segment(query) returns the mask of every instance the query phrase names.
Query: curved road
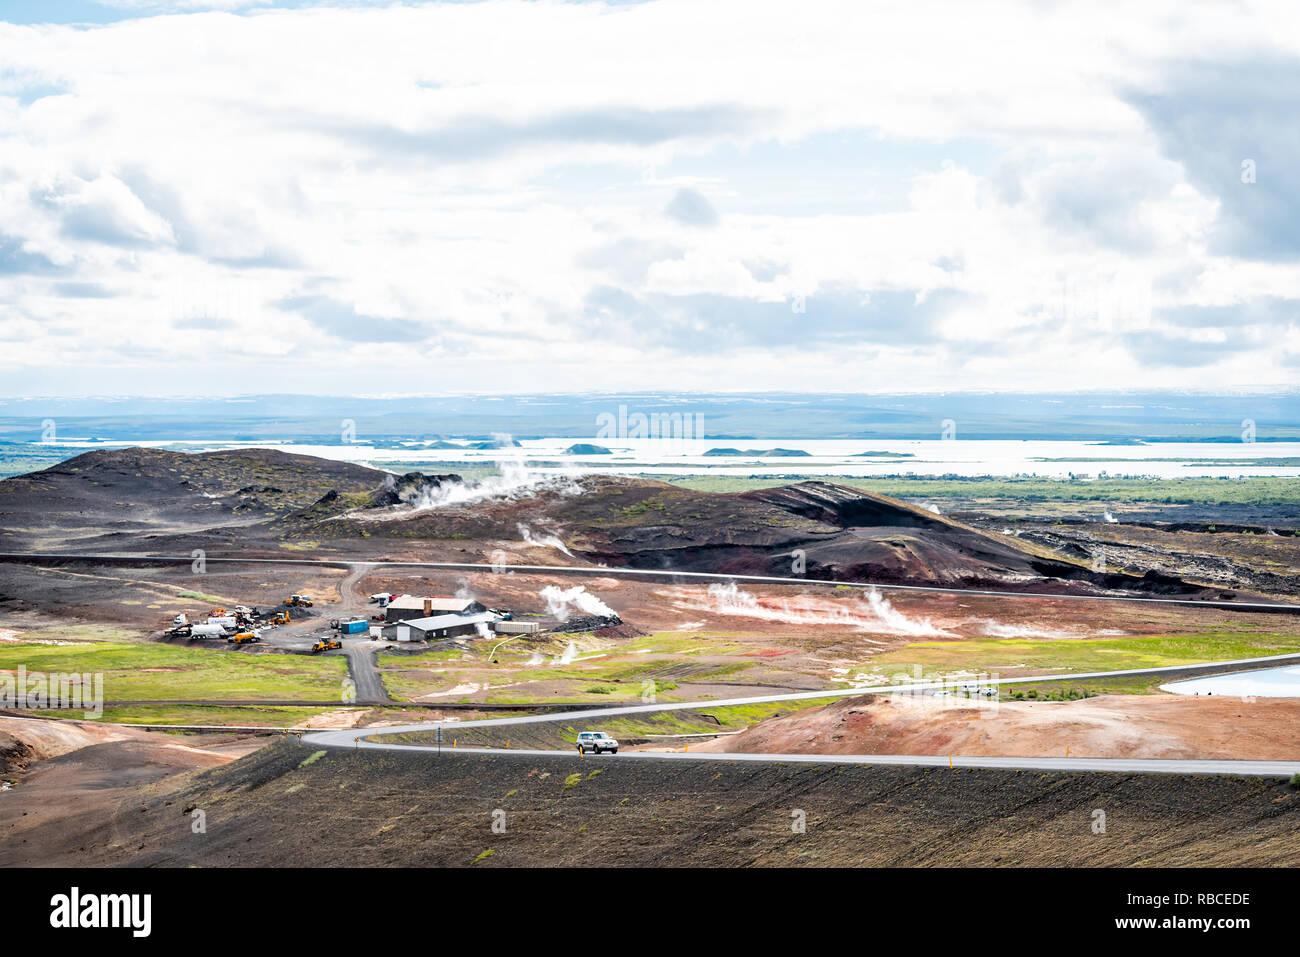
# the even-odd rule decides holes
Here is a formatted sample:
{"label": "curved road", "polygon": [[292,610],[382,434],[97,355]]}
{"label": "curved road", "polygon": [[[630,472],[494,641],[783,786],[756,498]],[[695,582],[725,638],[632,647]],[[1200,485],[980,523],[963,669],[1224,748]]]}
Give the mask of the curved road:
{"label": "curved road", "polygon": [[[1183,599],[1158,596],[1106,595],[1024,592],[932,586],[863,583],[807,578],[619,568],[597,566],[501,565],[463,563],[224,557],[206,557],[208,563],[234,563],[314,565],[349,569],[344,600],[364,571],[386,566],[471,571],[590,574],[632,577],[691,578],[699,580],[793,585],[815,585],[929,593],[954,593],[998,597],[1141,602],[1255,611],[1300,613],[1300,604]],[[625,752],[614,759],[806,762],[1019,769],[1287,776],[1300,772],[1300,762],[1257,761],[987,757],[963,758],[944,756],[763,754],[662,752]],[[499,726],[758,703],[888,693],[924,692],[945,687],[937,682],[843,690],[826,690],[699,702],[643,705],[454,723],[456,728]],[[577,759],[566,751],[507,751],[398,744],[377,740],[376,736],[435,731],[441,723],[388,726],[363,736],[354,730],[314,732],[303,736],[303,742],[326,748],[358,748],[475,754],[516,754]],[[1297,658],[1297,654],[1191,666],[990,680],[978,683],[991,685],[1130,676],[1221,666],[1258,664],[1263,666]],[[131,554],[0,553],[0,562],[79,561],[191,564],[191,556],[154,556]],[[361,699],[360,676],[369,669],[353,666]]]}
{"label": "curved road", "polygon": [[[1289,776],[1300,773],[1300,761],[1239,761],[1227,760],[1011,757],[953,757],[937,755],[859,755],[654,752],[625,752],[610,759],[748,761],[856,764],[1047,770],[1218,774],[1261,776]],[[455,729],[512,726],[586,719],[603,719],[623,715],[874,694],[917,693],[953,688],[953,683],[919,682],[860,689],[817,691],[705,701],[661,703],[458,722],[450,726]],[[440,752],[455,755],[509,754],[580,759],[566,750],[512,750],[401,744],[378,739],[382,736],[436,731],[443,723],[422,723],[382,727],[361,735],[356,729],[314,732],[302,735],[303,743],[325,748],[362,748],[393,751]],[[1267,666],[1300,659],[1300,653],[1198,665],[988,680],[983,685],[1005,685],[1171,673],[1216,666]]]}

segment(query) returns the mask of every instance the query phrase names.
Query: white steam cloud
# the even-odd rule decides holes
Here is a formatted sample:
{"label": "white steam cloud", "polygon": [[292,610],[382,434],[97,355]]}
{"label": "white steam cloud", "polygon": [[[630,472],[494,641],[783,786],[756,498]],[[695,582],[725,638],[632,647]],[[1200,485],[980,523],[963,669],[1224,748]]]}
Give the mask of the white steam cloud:
{"label": "white steam cloud", "polygon": [[956,637],[950,633],[936,626],[928,619],[912,619],[899,611],[874,588],[868,590],[864,600],[848,606],[808,596],[793,599],[759,598],[731,583],[709,585],[705,597],[693,597],[676,603],[679,608],[779,622],[787,624],[838,625],[871,632],[910,636]]}
{"label": "white steam cloud", "polygon": [[477,482],[450,483],[435,487],[427,487],[408,498],[408,502],[415,510],[426,510],[477,503],[491,500],[509,502],[533,496],[543,491],[556,491],[562,494],[577,495],[583,490],[576,480],[582,473],[575,471],[557,474],[540,472],[525,464],[499,463],[501,474],[489,477]]}
{"label": "white steam cloud", "polygon": [[543,533],[539,535],[534,535],[528,526],[522,523],[518,523],[517,527],[524,542],[529,545],[543,547],[548,547],[557,549],[566,555],[572,557],[572,553],[558,537],[553,534]]}
{"label": "white steam cloud", "polygon": [[557,586],[551,585],[543,588],[539,594],[546,603],[548,616],[562,620],[568,619],[574,610],[586,615],[614,616],[616,613],[600,599],[586,591],[585,587],[580,585],[567,589],[561,589]]}

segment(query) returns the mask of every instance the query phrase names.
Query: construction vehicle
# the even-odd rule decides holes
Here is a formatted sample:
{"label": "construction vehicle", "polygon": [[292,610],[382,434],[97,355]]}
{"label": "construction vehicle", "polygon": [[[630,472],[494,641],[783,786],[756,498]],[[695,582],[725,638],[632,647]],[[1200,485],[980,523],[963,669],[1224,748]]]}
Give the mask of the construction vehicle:
{"label": "construction vehicle", "polygon": [[321,638],[312,646],[311,651],[313,654],[325,651],[341,649],[342,645],[341,641],[337,638],[332,636],[327,638]]}
{"label": "construction vehicle", "polygon": [[270,618],[268,622],[272,625],[279,625],[288,624],[290,620],[289,612],[285,611],[281,611]]}
{"label": "construction vehicle", "polygon": [[189,637],[194,638],[211,638],[226,637],[228,633],[228,629],[224,626],[220,624],[210,623],[200,623],[190,627],[189,632]]}
{"label": "construction vehicle", "polygon": [[189,624],[188,618],[185,613],[180,613],[174,617],[172,624],[172,629],[178,629]]}
{"label": "construction vehicle", "polygon": [[312,601],[308,595],[293,595],[283,601],[285,605],[297,607],[312,607]]}
{"label": "construction vehicle", "polygon": [[223,617],[227,615],[227,610],[223,608],[214,608],[208,613],[208,617]]}
{"label": "construction vehicle", "polygon": [[255,643],[261,640],[259,634],[255,631],[238,632],[230,637],[228,641],[235,644]]}

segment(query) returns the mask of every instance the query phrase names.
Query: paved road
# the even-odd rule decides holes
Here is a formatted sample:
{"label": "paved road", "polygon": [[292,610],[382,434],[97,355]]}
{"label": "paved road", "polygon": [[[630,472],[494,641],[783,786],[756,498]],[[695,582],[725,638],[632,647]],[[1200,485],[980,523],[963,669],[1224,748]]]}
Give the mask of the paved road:
{"label": "paved road", "polygon": [[[806,578],[577,566],[525,565],[498,566],[474,563],[405,562],[223,557],[207,557],[208,563],[241,563],[307,565],[347,568],[353,585],[368,570],[379,567],[411,567],[471,571],[591,574],[779,584],[817,585],[931,593],[973,594],[1004,598],[1047,598],[1089,601],[1125,601],[1292,613],[1300,612],[1300,605],[1282,603],[1218,601],[1125,595],[1084,595],[905,585],[882,585]],[[625,752],[614,759],[667,760],[765,761],[925,766],[984,767],[1014,769],[1265,775],[1289,775],[1300,772],[1300,762],[1160,760],[1069,758],[961,758],[942,756],[850,755],[788,755],[719,753]],[[698,702],[680,702],[534,715],[456,723],[457,728],[499,726],[677,710],[882,693],[932,692],[944,686],[934,682],[845,690],[826,690]],[[388,750],[437,751],[438,747],[395,744],[371,739],[377,732],[387,735],[434,731],[440,724],[424,723],[386,727],[365,737],[354,730],[314,732],[303,737],[304,743],[330,748],[366,748]],[[1007,684],[1147,675],[1256,664],[1262,667],[1296,659],[1298,654],[1188,666],[986,680],[982,684]],[[90,562],[191,563],[191,556],[154,556],[131,554],[0,553],[0,561],[32,562],[53,560]],[[517,754],[553,757],[567,755],[561,751],[512,751]],[[482,749],[442,749],[454,753],[505,753]]]}
{"label": "paved road", "polygon": [[[1300,614],[1300,604],[1276,602],[1245,602],[1226,599],[1214,600],[1121,594],[1099,595],[1050,592],[1029,592],[953,587],[870,583],[810,578],[731,574],[667,570],[616,568],[593,565],[496,565],[480,563],[466,563],[226,557],[207,556],[207,564],[232,563],[307,565],[368,570],[380,567],[404,567],[487,572],[521,572],[547,574],[575,574],[669,579],[682,578],[716,582],[740,582],[760,584],[811,585],[912,592],[976,595],[1004,598],[1029,598],[1113,602],[1138,602]],[[95,563],[192,564],[191,556],[120,554],[0,553],[0,562],[74,561]]]}
{"label": "paved road", "polygon": [[[1293,762],[1262,761],[988,757],[966,758],[938,756],[697,753],[681,752],[626,752],[610,757],[663,760],[782,761],[892,765],[974,767],[1049,770],[1112,771],[1288,776],[1300,772],[1300,758]],[[859,689],[827,690],[704,701],[660,703],[457,722],[447,726],[456,730],[610,718],[625,715],[789,701],[858,696],[866,694],[928,693],[953,687],[939,682],[917,682]],[[422,745],[399,744],[381,740],[379,736],[433,732],[443,724],[426,722],[367,730],[352,729],[314,732],[303,736],[304,743],[327,748],[355,748],[483,754],[507,753],[496,749],[464,749]],[[1001,685],[1177,673],[1210,667],[1265,667],[1300,659],[1300,653],[1198,665],[989,680],[983,684]],[[567,755],[567,751],[512,751],[508,753],[544,756]]]}
{"label": "paved road", "polygon": [[[357,704],[386,704],[392,702],[384,686],[377,665],[378,647],[367,633],[359,638],[351,638],[339,634],[343,645],[342,652],[347,658],[350,675],[355,685]],[[356,587],[361,579],[370,569],[364,565],[353,565],[339,585],[341,600],[337,615],[341,620],[356,616],[368,618],[370,613],[368,596],[361,596]]]}
{"label": "paved road", "polygon": [[368,637],[363,639],[344,639],[342,653],[346,656],[350,675],[355,685],[356,697],[354,704],[361,705],[369,704],[380,705],[389,704],[391,700],[385,689],[377,665],[378,650]]}

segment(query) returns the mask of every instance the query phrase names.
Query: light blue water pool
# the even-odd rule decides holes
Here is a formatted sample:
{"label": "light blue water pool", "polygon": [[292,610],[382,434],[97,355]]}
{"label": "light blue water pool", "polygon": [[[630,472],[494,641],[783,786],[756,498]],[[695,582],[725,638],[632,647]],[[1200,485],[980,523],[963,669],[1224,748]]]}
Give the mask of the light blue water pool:
{"label": "light blue water pool", "polygon": [[1300,697],[1300,664],[1283,667],[1203,677],[1160,685],[1162,690],[1184,695],[1207,694],[1230,696],[1281,697]]}

